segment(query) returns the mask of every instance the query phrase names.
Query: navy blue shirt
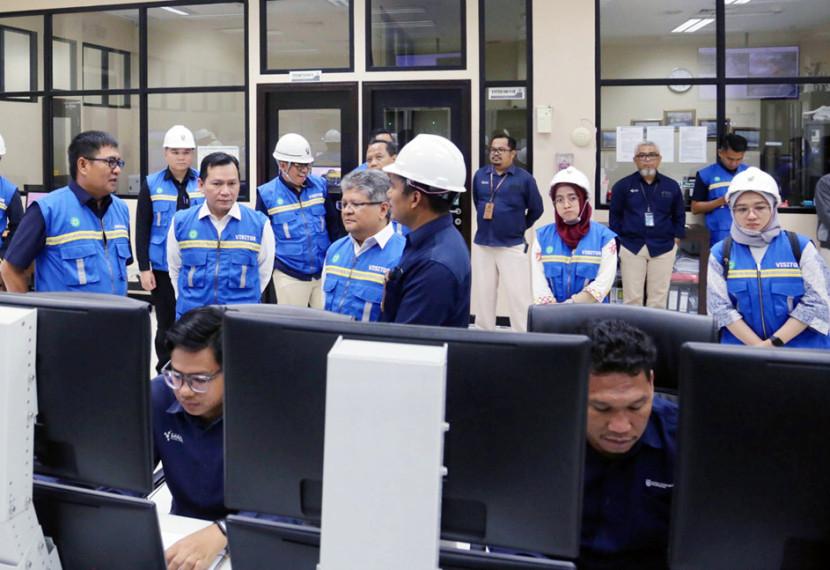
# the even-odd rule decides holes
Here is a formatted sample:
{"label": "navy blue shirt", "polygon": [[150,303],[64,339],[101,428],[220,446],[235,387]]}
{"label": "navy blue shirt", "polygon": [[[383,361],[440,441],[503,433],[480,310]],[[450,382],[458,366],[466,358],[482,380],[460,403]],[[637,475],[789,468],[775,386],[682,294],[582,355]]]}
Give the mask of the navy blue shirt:
{"label": "navy blue shirt", "polygon": [[441,326],[469,327],[471,272],[469,252],[462,236],[454,227],[451,215],[446,214],[421,226],[407,235],[405,248],[398,266],[388,274],[379,321]]}
{"label": "navy blue shirt", "polygon": [[[472,185],[473,201],[477,211],[477,231],[473,242],[479,245],[495,247],[509,247],[524,243],[524,232],[533,225],[543,213],[544,207],[535,179],[525,170],[512,164],[500,176],[491,165],[479,169],[474,176]],[[484,220],[484,210],[491,197],[491,180],[494,188],[498,188],[493,197],[494,208],[492,220]]]}
{"label": "navy blue shirt", "polygon": [[151,382],[151,394],[155,464],[160,460],[164,468],[165,479],[172,496],[171,514],[208,520],[223,519],[228,512],[224,505],[224,482],[223,421],[221,417],[209,424],[187,413],[179,403],[172,389],[165,384],[162,376],[158,376]]}
{"label": "navy blue shirt", "polygon": [[[635,254],[646,244],[650,256],[654,257],[668,252],[674,247],[674,238],[683,238],[685,234],[685,207],[682,193],[676,181],[658,173],[652,184],[648,184],[639,173],[635,172],[613,184],[609,213],[609,226],[619,236],[622,246]],[[647,227],[645,219],[647,210],[653,214],[653,227]]]}
{"label": "navy blue shirt", "polygon": [[618,458],[607,458],[588,445],[585,468],[580,559],[580,568],[668,568],[667,557],[671,498],[674,482],[677,447],[677,425],[678,407],[673,403],[655,396],[648,425],[640,439],[629,452]]}
{"label": "navy blue shirt", "polygon": [[[28,207],[7,250],[6,260],[19,269],[26,269],[42,251],[46,243],[47,230],[43,216],[39,206],[36,201]],[[87,206],[101,220],[112,202],[112,197],[108,195],[104,197],[99,208],[96,199],[73,180],[69,182],[69,187],[78,200],[80,204]],[[134,259],[130,256],[125,265],[130,265]]]}

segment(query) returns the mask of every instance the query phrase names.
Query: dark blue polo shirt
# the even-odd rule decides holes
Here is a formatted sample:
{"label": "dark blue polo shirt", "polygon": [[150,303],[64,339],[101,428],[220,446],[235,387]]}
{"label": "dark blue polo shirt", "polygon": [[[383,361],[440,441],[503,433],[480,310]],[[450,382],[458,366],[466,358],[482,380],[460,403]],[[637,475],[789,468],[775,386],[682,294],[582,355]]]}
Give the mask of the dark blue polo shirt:
{"label": "dark blue polo shirt", "polygon": [[586,453],[580,559],[580,568],[668,568],[667,559],[671,498],[674,482],[677,447],[677,426],[678,408],[674,403],[656,397],[647,427],[641,438],[629,452],[618,458],[610,459],[597,452],[589,445]]}
{"label": "dark blue polo shirt", "polygon": [[[37,257],[45,247],[47,231],[44,218],[38,205],[35,201],[27,209],[8,248],[5,259],[19,269],[26,269]],[[104,196],[99,210],[97,202],[91,195],[73,180],[67,185],[81,204],[87,206],[101,220],[112,202],[112,196]],[[134,259],[130,256],[125,265],[130,265]]]}
{"label": "dark blue polo shirt", "polygon": [[[683,238],[685,234],[685,207],[682,193],[676,181],[658,173],[652,184],[648,184],[639,173],[635,172],[613,184],[609,213],[609,227],[619,236],[622,246],[636,254],[646,244],[650,256],[654,257],[668,252],[674,247],[674,238]],[[647,227],[645,221],[646,210],[653,212],[654,227]]]}
{"label": "dark blue polo shirt", "polygon": [[398,266],[388,274],[380,321],[440,326],[469,327],[471,272],[469,252],[462,236],[455,228],[449,213],[421,226],[407,235],[405,248]]}
{"label": "dark blue polo shirt", "polygon": [[171,514],[208,520],[223,519],[228,512],[224,505],[224,482],[223,421],[221,417],[208,425],[187,413],[178,402],[172,389],[165,384],[162,376],[158,376],[151,382],[151,394],[155,464],[160,460],[164,468],[165,479],[172,496]]}
{"label": "dark blue polo shirt", "polygon": [[[473,201],[477,211],[477,231],[473,242],[478,245],[496,247],[508,247],[523,244],[525,231],[533,225],[543,213],[544,207],[535,179],[525,170],[512,164],[500,176],[491,165],[479,169],[474,176],[472,185]],[[493,197],[494,208],[492,220],[485,220],[483,216],[486,205],[490,200],[491,192],[491,177],[493,188],[498,188]]]}

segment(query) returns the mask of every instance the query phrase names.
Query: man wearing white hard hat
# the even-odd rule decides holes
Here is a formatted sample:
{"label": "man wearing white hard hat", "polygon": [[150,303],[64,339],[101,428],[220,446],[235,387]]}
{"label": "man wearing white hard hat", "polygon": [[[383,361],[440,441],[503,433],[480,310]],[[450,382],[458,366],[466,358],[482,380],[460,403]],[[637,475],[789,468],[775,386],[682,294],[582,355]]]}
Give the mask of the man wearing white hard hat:
{"label": "man wearing white hard hat", "polygon": [[387,193],[390,201],[392,218],[408,227],[411,231],[406,237],[406,245],[399,265],[387,274],[379,321],[442,326],[469,327],[471,274],[469,252],[463,238],[454,226],[450,209],[458,193],[465,192],[466,168],[463,156],[455,145],[443,137],[421,133],[399,151],[396,162],[385,167],[384,171],[389,173],[392,186]]}
{"label": "man wearing white hard hat", "polygon": [[714,246],[710,253],[707,277],[707,309],[722,330],[721,343],[768,347],[830,348],[830,272],[810,239],[797,233],[782,231],[777,209],[781,201],[778,185],[771,175],[755,167],[750,167],[734,177],[725,196],[734,217],[729,236]]}
{"label": "man wearing white hard hat", "polygon": [[166,132],[163,142],[163,154],[167,164],[166,168],[150,175],[143,181],[137,201],[136,226],[136,250],[142,288],[151,293],[157,321],[157,330],[155,338],[155,348],[158,359],[157,372],[171,359],[165,342],[166,333],[175,321],[176,296],[168,271],[166,243],[170,225],[176,211],[200,205],[204,202],[204,196],[197,185],[199,174],[192,166],[196,146],[194,136],[185,126],[175,125]]}
{"label": "man wearing white hard hat", "polygon": [[473,203],[477,212],[477,228],[472,249],[474,272],[476,327],[486,330],[495,330],[498,292],[500,286],[506,297],[511,329],[518,332],[526,332],[528,306],[532,303],[530,268],[525,233],[544,212],[543,202],[533,175],[513,163],[516,156],[516,140],[500,132],[492,138],[490,145],[490,164],[479,169],[474,176],[472,185]]}
{"label": "man wearing white hard hat", "polygon": [[279,166],[279,172],[277,177],[258,188],[257,209],[267,215],[271,222],[276,242],[275,260],[273,278],[278,303],[322,309],[322,283],[321,276],[326,254],[331,242],[338,238],[340,224],[337,212],[327,204],[327,183],[322,177],[311,174],[311,165],[314,160],[309,143],[300,134],[288,133],[278,140],[273,155]]}
{"label": "man wearing white hard hat", "polygon": [[[4,259],[6,250],[23,215],[23,209],[22,202],[18,188],[6,178],[0,175],[0,260]],[[6,145],[2,136],[0,136],[0,161],[6,153]],[[7,235],[3,236],[7,229],[8,231]]]}

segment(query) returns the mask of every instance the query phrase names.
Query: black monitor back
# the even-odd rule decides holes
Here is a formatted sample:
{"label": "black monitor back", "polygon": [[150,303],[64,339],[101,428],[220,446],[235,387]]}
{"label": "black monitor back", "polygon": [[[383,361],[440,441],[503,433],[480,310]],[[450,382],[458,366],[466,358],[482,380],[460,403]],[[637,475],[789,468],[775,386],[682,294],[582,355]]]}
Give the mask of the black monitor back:
{"label": "black monitor back", "polygon": [[[299,526],[230,515],[227,521],[229,546],[233,567],[237,570],[316,570],[320,557],[321,534],[318,528]],[[565,570],[575,568],[572,563],[475,551],[467,551],[442,547],[439,553],[439,567],[443,570]]]}
{"label": "black monitor back", "polygon": [[35,481],[33,494],[34,506],[45,536],[52,538],[57,546],[63,570],[86,570],[104,568],[116,568],[123,570],[166,569],[163,547],[155,504],[148,500],[61,485]]}
{"label": "black monitor back", "polygon": [[0,305],[38,308],[36,369],[39,412],[35,428],[35,473],[93,486],[102,486],[145,494],[152,490],[152,446],[149,397],[150,363],[150,307],[147,303],[115,295],[71,293],[32,293],[24,294],[0,293]]}
{"label": "black monitor back", "polygon": [[230,509],[255,511],[293,518],[319,520],[321,507],[327,356],[337,338],[425,344],[448,344],[446,418],[451,427],[445,438],[444,463],[449,472],[443,485],[442,536],[447,539],[498,545],[574,558],[578,555],[589,354],[589,341],[586,337],[482,332],[473,330],[375,323],[300,321],[227,312],[224,327],[226,473],[225,502]]}
{"label": "black monitor back", "polygon": [[671,568],[684,569],[751,568],[755,570],[791,568],[826,568],[830,557],[830,495],[827,480],[830,469],[830,448],[827,444],[827,412],[830,407],[830,352],[801,349],[771,349],[691,343],[681,351],[681,388],[683,392],[679,430],[679,455],[673,506],[670,551]]}
{"label": "black monitor back", "polygon": [[677,394],[680,347],[686,342],[708,342],[715,343],[719,341],[718,330],[712,316],[678,312],[646,307],[606,303],[585,304],[534,305],[529,308],[528,319],[528,330],[533,332],[564,333],[573,334],[590,321],[610,319],[619,319],[639,328],[649,335],[655,343],[658,350],[657,360],[654,371],[655,375],[655,386],[662,392]]}

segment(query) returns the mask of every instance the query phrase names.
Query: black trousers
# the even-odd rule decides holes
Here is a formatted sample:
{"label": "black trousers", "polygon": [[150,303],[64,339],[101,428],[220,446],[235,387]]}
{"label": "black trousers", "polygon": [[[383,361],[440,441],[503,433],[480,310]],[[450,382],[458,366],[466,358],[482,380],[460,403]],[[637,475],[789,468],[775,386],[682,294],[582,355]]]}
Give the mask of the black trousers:
{"label": "black trousers", "polygon": [[155,349],[158,360],[156,367],[157,373],[170,359],[170,352],[165,345],[166,334],[175,321],[176,307],[175,294],[168,271],[153,270],[156,283],[156,287],[151,293],[156,315],[157,325],[155,340]]}

